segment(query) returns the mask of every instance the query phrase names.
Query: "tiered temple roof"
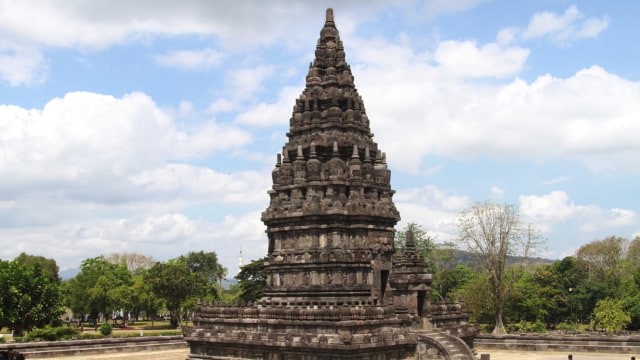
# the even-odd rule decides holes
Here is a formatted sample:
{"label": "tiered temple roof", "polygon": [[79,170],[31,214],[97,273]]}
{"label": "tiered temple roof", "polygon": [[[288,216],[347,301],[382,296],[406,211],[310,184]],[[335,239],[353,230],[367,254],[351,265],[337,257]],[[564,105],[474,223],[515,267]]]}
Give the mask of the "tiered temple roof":
{"label": "tiered temple roof", "polygon": [[[357,91],[334,20],[332,9],[328,9],[316,48],[315,57],[308,70],[305,88],[293,107],[287,141],[277,159],[272,175],[273,185],[269,192],[270,204],[262,214],[269,243],[265,264],[267,282],[263,296],[256,304],[233,306],[218,304],[201,304],[193,317],[194,328],[185,335],[191,350],[188,359],[285,359],[290,360],[366,359],[370,360],[407,359],[436,355],[443,359],[462,359],[473,359],[471,351],[458,337],[449,342],[446,334],[433,335],[430,318],[449,332],[468,337],[468,316],[462,307],[455,305],[434,308],[428,302],[431,277],[426,271],[423,258],[417,254],[410,233],[404,255],[395,255],[394,228],[400,217],[392,199],[393,195],[385,155],[374,141],[363,102]],[[439,312],[436,319],[428,314],[433,308]]]}

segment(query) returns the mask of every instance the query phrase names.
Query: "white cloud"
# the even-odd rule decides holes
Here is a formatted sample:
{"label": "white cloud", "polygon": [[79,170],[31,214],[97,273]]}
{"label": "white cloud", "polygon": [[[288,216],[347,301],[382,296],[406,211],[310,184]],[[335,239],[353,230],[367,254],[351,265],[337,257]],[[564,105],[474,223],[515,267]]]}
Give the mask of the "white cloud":
{"label": "white cloud", "polygon": [[194,50],[169,51],[168,53],[154,56],[155,61],[162,66],[169,67],[174,67],[180,69],[193,71],[194,70],[206,70],[219,66],[225,56],[224,54],[213,49]]}
{"label": "white cloud", "polygon": [[440,44],[435,52],[434,57],[441,67],[445,72],[456,76],[476,78],[477,77],[504,77],[511,76],[520,72],[529,54],[529,50],[518,47],[504,47],[494,43],[485,45],[478,47],[476,43],[472,41],[445,41]]}
{"label": "white cloud", "polygon": [[[85,2],[57,4],[32,0],[19,1],[3,1],[0,16],[0,43],[0,77],[14,85],[24,85],[41,80],[46,76],[42,52],[52,48],[73,48],[92,51],[99,51],[112,46],[135,43],[150,44],[154,39],[184,36],[211,37],[216,47],[203,50],[178,50],[157,56],[156,60],[165,66],[177,67],[190,70],[211,68],[219,64],[223,52],[251,51],[252,48],[272,45],[277,41],[286,47],[299,49],[307,44],[302,39],[314,38],[317,29],[307,26],[308,14],[324,14],[325,4],[313,2],[293,5],[287,0],[277,0],[266,2],[252,2],[191,0],[183,2],[178,6],[171,2],[127,1],[114,6],[112,2],[104,0]],[[370,1],[366,7],[345,5],[341,17],[345,20],[343,28],[350,28],[354,19],[360,19],[363,15],[389,5],[382,1]],[[8,44],[21,44],[18,48]],[[356,12],[359,16],[352,16]]]}
{"label": "white cloud", "polygon": [[501,198],[504,194],[505,192],[506,191],[498,186],[495,185],[491,187],[491,194],[493,198]]}
{"label": "white cloud", "polygon": [[168,113],[158,108],[151,98],[141,93],[132,93],[121,98],[85,92],[77,92],[49,101],[42,110],[0,105],[0,182],[6,191],[21,192],[48,189],[59,189],[80,196],[79,192],[87,186],[97,187],[94,191],[96,196],[103,196],[111,191],[121,191],[127,185],[124,179],[128,176],[160,167],[173,160],[183,160],[207,156],[217,151],[226,150],[247,144],[251,138],[247,133],[234,127],[209,121],[188,130],[178,128]]}
{"label": "white cloud", "polygon": [[457,235],[457,220],[458,214],[468,206],[471,202],[468,196],[458,195],[449,191],[440,189],[433,185],[427,185],[420,188],[400,189],[394,197],[394,201],[402,217],[402,221],[398,224],[397,229],[402,229],[409,223],[415,222],[422,226],[424,230],[437,237],[438,241],[448,241],[454,239]]}
{"label": "white cloud", "polygon": [[423,171],[423,175],[426,177],[429,177],[441,171],[442,170],[442,166],[441,165],[437,165],[428,168]]}
{"label": "white cloud", "polygon": [[631,210],[618,208],[604,209],[596,205],[577,205],[571,201],[567,193],[563,191],[557,190],[543,196],[533,195],[521,195],[519,201],[521,210],[531,222],[544,232],[552,231],[554,227],[569,224],[571,228],[578,229],[585,235],[595,238],[601,236],[613,229],[620,231],[629,228],[640,226],[640,222],[635,212]]}
{"label": "white cloud", "polygon": [[[356,43],[353,53],[356,59],[353,69],[357,85],[365,101],[368,114],[383,149],[387,152],[389,161],[405,171],[416,172],[420,167],[424,157],[436,155],[464,159],[483,157],[503,159],[532,159],[539,161],[566,159],[580,161],[594,171],[610,170],[640,173],[640,163],[634,160],[640,157],[640,148],[635,134],[640,132],[640,83],[624,79],[596,66],[577,71],[574,75],[564,78],[542,75],[530,83],[520,79],[487,82],[451,77],[450,73],[469,76],[497,76],[499,72],[484,66],[466,68],[466,64],[446,63],[436,67],[429,62],[430,53],[413,53],[408,46],[377,40],[373,43]],[[468,42],[461,46],[477,50],[485,47]],[[400,118],[403,126],[396,126]],[[507,74],[517,70],[514,66]]]}
{"label": "white cloud", "polygon": [[282,125],[288,124],[291,115],[292,109],[296,99],[303,90],[297,87],[285,87],[280,90],[276,102],[272,103],[262,102],[250,107],[245,111],[239,114],[236,119],[237,123],[246,125],[263,127],[267,126]]}
{"label": "white cloud", "polygon": [[270,185],[270,174],[251,171],[231,174],[219,173],[212,169],[185,164],[168,164],[162,167],[132,175],[129,179],[137,188],[159,202],[163,200],[168,201],[205,202],[220,202],[230,204],[236,203],[253,204],[259,204],[267,201],[266,192]]}
{"label": "white cloud", "polygon": [[608,17],[596,18],[585,18],[576,5],[572,5],[561,15],[548,11],[537,13],[532,17],[528,26],[523,33],[523,38],[528,39],[548,36],[555,42],[562,44],[578,40],[584,38],[594,37],[607,28],[609,21]]}
{"label": "white cloud", "polygon": [[45,61],[41,53],[37,49],[26,47],[4,47],[0,45],[0,78],[9,82],[12,86],[27,85],[43,81],[45,77],[44,65]]}
{"label": "white cloud", "polygon": [[193,219],[181,213],[165,213],[118,219],[93,219],[80,223],[70,223],[64,222],[48,228],[32,227],[18,229],[0,228],[0,239],[11,239],[11,246],[0,246],[0,258],[6,259],[15,257],[21,252],[55,258],[59,266],[63,269],[76,267],[86,258],[118,252],[135,252],[151,256],[162,261],[180,256],[190,251],[215,251],[220,262],[228,268],[230,277],[236,275],[239,252],[242,246],[246,261],[266,256],[267,244],[264,225],[260,221],[259,211],[252,211],[240,217],[228,216],[218,222],[211,222],[201,219]]}
{"label": "white cloud", "polygon": [[273,75],[275,70],[274,66],[268,65],[261,65],[254,68],[245,68],[231,71],[228,75],[228,81],[230,88],[226,91],[230,92],[232,97],[238,99],[248,99],[255,95],[255,93],[261,90],[265,79]]}

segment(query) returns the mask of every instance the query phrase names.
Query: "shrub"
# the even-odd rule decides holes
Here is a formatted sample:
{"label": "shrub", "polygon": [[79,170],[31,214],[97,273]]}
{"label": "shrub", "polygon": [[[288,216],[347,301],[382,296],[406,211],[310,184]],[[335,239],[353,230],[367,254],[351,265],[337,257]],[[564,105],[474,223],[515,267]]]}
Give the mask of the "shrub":
{"label": "shrub", "polygon": [[512,324],[508,324],[506,327],[508,333],[547,333],[546,325],[542,321],[538,320],[535,322],[528,322],[523,320],[519,322]]}
{"label": "shrub", "polygon": [[566,322],[558,323],[555,327],[556,330],[565,332],[566,333],[572,333],[577,334],[577,333],[581,334],[584,333],[584,329],[578,324]]}
{"label": "shrub", "polygon": [[112,326],[108,323],[104,323],[100,325],[100,333],[105,336],[108,336],[112,334]]}
{"label": "shrub", "polygon": [[46,327],[32,330],[24,337],[24,341],[28,342],[33,341],[50,341],[67,340],[78,336],[78,330],[74,327]]}
{"label": "shrub", "polygon": [[616,333],[624,329],[631,321],[631,317],[624,309],[624,304],[622,300],[616,300],[608,298],[597,301],[592,316],[593,328],[601,328],[610,333]]}

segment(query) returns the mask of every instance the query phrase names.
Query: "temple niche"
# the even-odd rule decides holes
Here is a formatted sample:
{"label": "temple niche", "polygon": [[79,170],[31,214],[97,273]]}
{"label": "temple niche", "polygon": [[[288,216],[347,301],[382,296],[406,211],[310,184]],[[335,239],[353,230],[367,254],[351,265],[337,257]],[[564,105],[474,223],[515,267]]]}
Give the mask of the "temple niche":
{"label": "temple niche", "polygon": [[373,139],[363,101],[356,88],[334,20],[332,9],[327,9],[325,22],[316,46],[315,57],[308,70],[305,88],[294,104],[287,141],[278,155],[272,175],[273,187],[269,190],[270,204],[262,214],[269,246],[265,261],[267,283],[263,296],[257,303],[234,306],[215,304],[200,304],[193,319],[194,327],[186,337],[190,347],[189,359],[473,359],[470,348],[475,332],[469,325],[463,304],[431,304],[428,298],[433,275],[426,273],[424,260],[416,253],[412,234],[407,234],[406,251],[401,255],[395,255],[394,240],[395,226],[401,218],[393,202],[394,191],[391,187],[391,174],[384,154]]}

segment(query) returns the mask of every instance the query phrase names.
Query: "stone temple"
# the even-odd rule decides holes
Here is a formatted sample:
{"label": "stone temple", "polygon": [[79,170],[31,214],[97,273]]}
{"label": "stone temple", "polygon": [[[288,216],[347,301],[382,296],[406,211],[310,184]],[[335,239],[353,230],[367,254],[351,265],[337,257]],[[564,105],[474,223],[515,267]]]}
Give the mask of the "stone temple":
{"label": "stone temple", "polygon": [[431,304],[428,298],[432,276],[426,272],[424,259],[417,255],[412,234],[408,232],[405,253],[396,256],[394,245],[394,227],[400,218],[392,199],[393,195],[385,155],[374,141],[363,102],[357,91],[334,20],[332,9],[327,9],[325,23],[316,46],[315,57],[308,70],[305,88],[293,107],[288,138],[272,172],[273,186],[269,192],[270,204],[262,215],[268,237],[268,253],[265,259],[267,283],[263,296],[258,303],[233,306],[217,304],[201,304],[196,311],[193,328],[186,336],[190,349],[189,359],[474,359],[470,346],[475,333],[461,303]]}

